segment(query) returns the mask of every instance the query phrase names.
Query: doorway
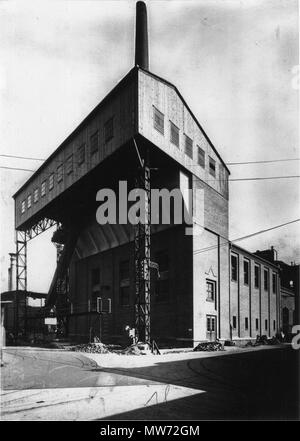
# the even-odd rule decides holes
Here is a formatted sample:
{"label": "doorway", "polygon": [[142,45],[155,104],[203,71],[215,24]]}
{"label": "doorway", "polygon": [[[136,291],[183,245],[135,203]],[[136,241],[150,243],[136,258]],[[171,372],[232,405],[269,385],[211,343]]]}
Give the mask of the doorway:
{"label": "doorway", "polygon": [[206,336],[207,340],[212,341],[216,341],[217,335],[217,319],[216,315],[207,315],[206,318]]}

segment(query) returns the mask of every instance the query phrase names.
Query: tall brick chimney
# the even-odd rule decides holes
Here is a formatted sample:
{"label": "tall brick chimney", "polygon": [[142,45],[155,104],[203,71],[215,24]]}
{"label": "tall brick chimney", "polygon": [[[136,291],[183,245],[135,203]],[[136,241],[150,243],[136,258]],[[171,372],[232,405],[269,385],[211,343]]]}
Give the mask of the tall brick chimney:
{"label": "tall brick chimney", "polygon": [[144,69],[149,70],[149,62],[148,39],[147,14],[146,4],[142,1],[138,1],[136,4],[136,24],[135,47],[135,65],[137,65]]}

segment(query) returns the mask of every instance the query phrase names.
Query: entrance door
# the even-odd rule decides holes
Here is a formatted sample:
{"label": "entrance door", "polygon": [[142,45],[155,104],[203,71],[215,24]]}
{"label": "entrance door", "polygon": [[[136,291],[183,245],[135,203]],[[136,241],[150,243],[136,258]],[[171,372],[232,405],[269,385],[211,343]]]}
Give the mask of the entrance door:
{"label": "entrance door", "polygon": [[215,341],[217,337],[217,319],[215,315],[207,315],[206,318],[206,338],[210,341]]}

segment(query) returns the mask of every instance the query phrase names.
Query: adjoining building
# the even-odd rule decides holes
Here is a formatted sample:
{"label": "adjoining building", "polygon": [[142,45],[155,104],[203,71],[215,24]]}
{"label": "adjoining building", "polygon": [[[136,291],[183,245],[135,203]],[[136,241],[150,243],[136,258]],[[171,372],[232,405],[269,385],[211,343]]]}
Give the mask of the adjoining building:
{"label": "adjoining building", "polygon": [[300,315],[299,310],[299,299],[300,265],[293,262],[289,264],[278,259],[277,251],[276,251],[273,246],[269,249],[265,250],[257,250],[255,254],[262,257],[276,265],[277,265],[280,271],[280,303],[281,325],[284,334],[288,334],[292,332],[292,327],[300,323],[299,319]]}
{"label": "adjoining building", "polygon": [[4,316],[3,317],[6,334],[6,339],[9,344],[15,340],[15,336],[44,336],[45,326],[44,322],[45,314],[44,308],[47,295],[46,293],[29,292],[12,290],[1,293],[1,302],[5,302],[6,305],[3,312]]}
{"label": "adjoining building", "polygon": [[[62,243],[63,247],[47,298],[47,307],[57,306],[57,313],[64,319],[70,339],[85,341],[97,336],[104,342],[120,342],[124,336],[125,326],[135,327],[137,310],[141,306],[137,297],[137,254],[143,248],[142,266],[148,268],[141,277],[149,290],[149,303],[144,302],[151,329],[151,339],[155,339],[159,344],[194,345],[203,340],[253,338],[258,333],[274,336],[279,327],[278,308],[278,271],[275,266],[229,243],[228,236],[229,171],[221,156],[176,87],[171,83],[149,71],[148,58],[146,8],[143,2],[137,2],[138,17],[135,66],[84,120],[14,195],[15,203],[17,242],[17,286],[26,288],[26,245],[29,240],[55,224],[59,228],[55,242]],[[180,190],[183,197],[190,188],[193,194],[184,200],[187,207],[192,207],[192,224],[171,222],[166,225],[160,217],[157,224],[151,226],[151,234],[137,251],[136,227],[126,219],[100,225],[95,218],[100,204],[96,199],[99,190],[106,188],[115,190],[117,207],[128,197],[118,193],[119,183],[126,181],[129,191],[137,187],[136,177],[147,160],[147,183],[154,189]],[[272,291],[274,274],[276,278],[276,293]],[[66,277],[65,290],[58,288]],[[259,287],[256,280],[257,265],[259,269]],[[232,274],[237,274],[237,280],[231,280]],[[234,267],[234,255],[239,263]],[[248,285],[246,279],[248,261]]]}
{"label": "adjoining building", "polygon": [[280,297],[280,273],[277,265],[269,261],[251,253],[236,245],[232,244],[231,249],[230,293],[231,329],[233,339],[243,339],[254,338],[258,335],[274,336],[280,328],[280,317],[279,313]]}

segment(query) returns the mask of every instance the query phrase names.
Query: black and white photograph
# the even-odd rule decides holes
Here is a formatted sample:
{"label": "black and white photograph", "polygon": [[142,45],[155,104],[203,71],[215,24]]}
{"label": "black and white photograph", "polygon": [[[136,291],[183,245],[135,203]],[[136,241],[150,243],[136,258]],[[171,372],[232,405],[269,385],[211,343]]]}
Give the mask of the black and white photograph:
{"label": "black and white photograph", "polygon": [[299,0],[0,0],[0,217],[1,313],[0,422],[94,422],[92,438],[115,437],[126,439],[178,436],[199,437],[205,421],[300,421],[300,317],[299,294],[300,270],[299,33]]}

